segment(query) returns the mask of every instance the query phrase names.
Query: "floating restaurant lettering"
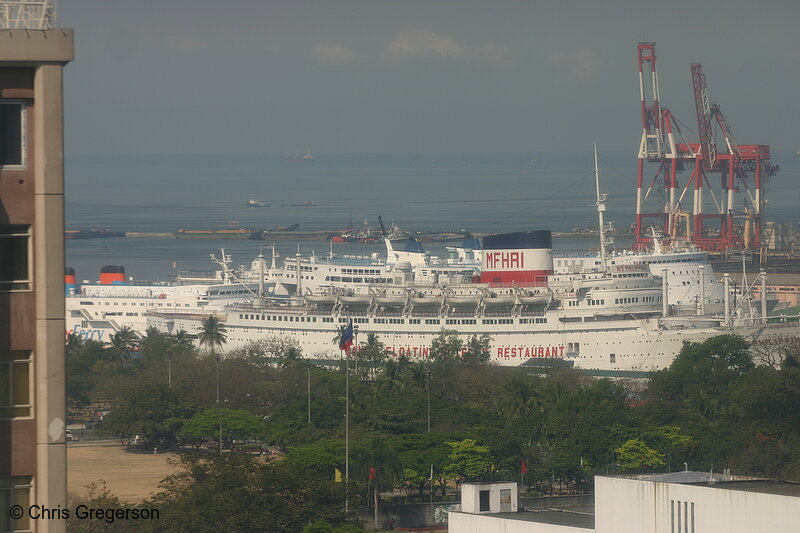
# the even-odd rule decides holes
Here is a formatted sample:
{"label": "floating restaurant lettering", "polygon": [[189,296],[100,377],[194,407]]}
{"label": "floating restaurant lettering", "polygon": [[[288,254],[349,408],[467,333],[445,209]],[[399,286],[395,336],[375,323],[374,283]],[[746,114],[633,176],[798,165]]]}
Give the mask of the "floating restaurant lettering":
{"label": "floating restaurant lettering", "polygon": [[496,351],[497,357],[508,358],[559,358],[564,357],[564,345],[557,346],[503,346],[497,347]]}
{"label": "floating restaurant lettering", "polygon": [[751,344],[753,346],[777,346],[789,344],[800,344],[800,337],[796,336],[789,336],[787,337],[783,337],[763,339],[754,340]]}

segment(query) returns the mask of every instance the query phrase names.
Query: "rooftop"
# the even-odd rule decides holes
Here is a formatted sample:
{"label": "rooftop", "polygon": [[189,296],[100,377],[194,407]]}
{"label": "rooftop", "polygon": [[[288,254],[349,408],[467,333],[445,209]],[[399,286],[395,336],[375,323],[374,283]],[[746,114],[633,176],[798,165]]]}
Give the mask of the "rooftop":
{"label": "rooftop", "polygon": [[593,530],[595,526],[594,505],[588,506],[575,506],[568,509],[551,509],[531,511],[492,513],[483,516],[513,520],[542,523],[557,525],[583,528]]}
{"label": "rooftop", "polygon": [[709,487],[720,489],[742,491],[760,493],[796,497],[800,497],[800,483],[798,482],[761,479],[755,480],[729,481],[708,484]]}

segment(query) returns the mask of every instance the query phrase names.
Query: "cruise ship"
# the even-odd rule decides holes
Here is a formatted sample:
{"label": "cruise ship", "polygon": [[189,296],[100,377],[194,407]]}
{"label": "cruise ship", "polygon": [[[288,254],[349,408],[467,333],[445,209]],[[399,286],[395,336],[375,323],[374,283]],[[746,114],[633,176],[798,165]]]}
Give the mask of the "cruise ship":
{"label": "cruise ship", "polygon": [[[289,298],[262,297],[250,302],[230,305],[218,314],[227,329],[227,349],[242,348],[271,336],[293,339],[306,357],[332,360],[342,356],[333,340],[340,326],[352,322],[362,336],[373,332],[392,354],[421,360],[428,356],[432,341],[445,329],[456,330],[464,342],[473,336],[490,335],[490,357],[495,364],[521,366],[561,364],[577,368],[617,372],[649,372],[667,367],[687,341],[698,342],[720,334],[736,333],[752,343],[778,347],[800,343],[800,325],[796,320],[770,324],[764,315],[749,312],[741,299],[733,302],[730,291],[723,293],[723,315],[707,315],[700,301],[690,313],[669,301],[670,276],[653,276],[647,263],[613,264],[605,256],[598,268],[573,268],[574,272],[555,272],[550,231],[535,231],[488,236],[483,239],[480,274],[471,279],[439,278],[437,283],[418,283],[414,269],[406,260],[396,265],[397,278],[386,284],[369,284],[366,291],[355,291],[345,294],[312,295],[299,291]],[[181,330],[197,333],[206,314],[164,309],[148,313],[147,324],[169,334]]]}
{"label": "cruise ship", "polygon": [[101,268],[98,282],[78,284],[73,268],[67,268],[65,272],[66,335],[74,334],[90,341],[109,342],[112,335],[124,328],[129,328],[142,337],[148,327],[147,316],[149,312],[162,311],[178,311],[205,315],[224,312],[226,306],[250,302],[259,290],[259,284],[239,282],[232,277],[229,270],[222,269],[214,279],[191,283],[135,282],[127,277],[123,266],[106,266]]}

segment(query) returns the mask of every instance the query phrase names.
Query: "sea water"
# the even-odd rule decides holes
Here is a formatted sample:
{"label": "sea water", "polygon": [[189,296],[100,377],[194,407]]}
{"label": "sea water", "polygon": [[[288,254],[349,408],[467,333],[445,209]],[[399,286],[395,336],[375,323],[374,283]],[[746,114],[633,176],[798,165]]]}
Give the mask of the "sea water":
{"label": "sea water", "polygon": [[[235,227],[259,230],[299,224],[299,230],[344,230],[349,224],[377,226],[378,214],[389,224],[392,220],[403,229],[415,231],[468,231],[483,233],[547,229],[558,231],[597,226],[592,153],[580,154],[518,154],[320,155],[310,162],[288,162],[283,155],[124,156],[83,156],[66,158],[66,229],[110,229],[115,231],[172,233],[179,229],[221,229]],[[208,254],[223,246],[238,264],[250,262],[264,243],[269,260],[271,242],[220,240],[182,240],[171,238],[118,238],[67,241],[66,253],[67,265],[75,268],[78,279],[96,280],[102,264],[125,265],[128,275],[140,279],[165,280],[179,270],[213,270]],[[625,229],[633,222],[636,162],[628,153],[601,156],[601,188],[609,197],[606,219]],[[768,219],[782,221],[793,220],[800,172],[800,165],[792,158],[770,186]],[[297,253],[329,254],[328,242],[278,241],[275,248],[281,256]],[[334,253],[341,255],[383,255],[383,244],[335,243]],[[596,237],[554,240],[555,250],[596,248]],[[433,255],[444,255],[444,244],[425,244]],[[271,206],[248,208],[250,198]]]}

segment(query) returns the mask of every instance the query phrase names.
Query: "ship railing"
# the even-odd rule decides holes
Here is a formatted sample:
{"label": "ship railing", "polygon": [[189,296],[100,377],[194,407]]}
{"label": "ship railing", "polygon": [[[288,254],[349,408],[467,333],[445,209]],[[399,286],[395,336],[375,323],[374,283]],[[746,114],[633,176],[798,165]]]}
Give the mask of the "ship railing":
{"label": "ship railing", "polygon": [[610,269],[613,272],[642,272],[649,271],[649,266],[644,263],[632,263],[634,264],[618,265],[612,265]]}
{"label": "ship railing", "polygon": [[484,312],[484,316],[489,317],[509,317],[513,315],[509,312],[495,311],[490,312],[486,311],[488,312]]}
{"label": "ship railing", "polygon": [[205,278],[218,278],[219,271],[210,271],[206,272],[196,271],[179,271],[177,277],[184,278],[198,279]]}
{"label": "ship railing", "polygon": [[545,276],[541,281],[521,282],[488,282],[489,287],[496,288],[536,288],[547,287],[547,280]]}
{"label": "ship railing", "polygon": [[599,251],[559,251],[551,253],[553,258],[597,258],[600,256]]}
{"label": "ship railing", "polygon": [[173,313],[175,312],[166,313],[153,311],[149,311],[146,316],[159,318],[172,319],[178,318],[181,319],[199,319],[206,318],[211,315],[223,322],[227,320],[227,314],[207,313]]}
{"label": "ship railing", "polygon": [[518,314],[521,316],[530,317],[538,317],[545,316],[546,313],[542,310],[543,311],[522,311]]}

